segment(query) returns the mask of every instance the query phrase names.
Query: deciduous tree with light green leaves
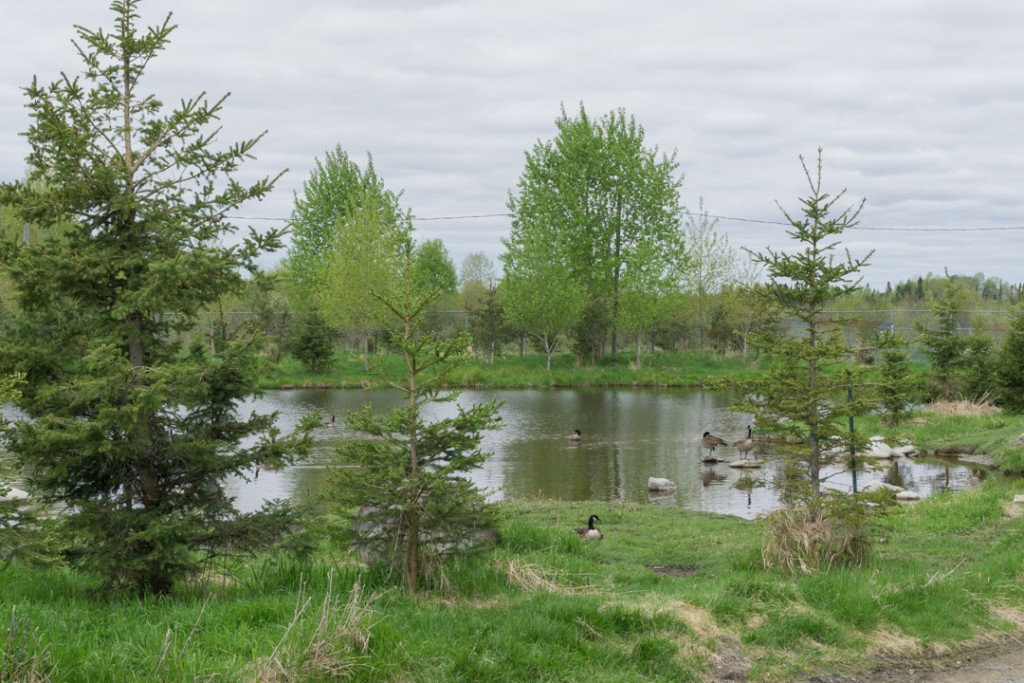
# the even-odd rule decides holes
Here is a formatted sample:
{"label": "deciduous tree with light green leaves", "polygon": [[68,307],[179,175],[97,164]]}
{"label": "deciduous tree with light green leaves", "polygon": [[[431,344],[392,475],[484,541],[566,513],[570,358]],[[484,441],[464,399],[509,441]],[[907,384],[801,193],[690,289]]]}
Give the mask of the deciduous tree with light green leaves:
{"label": "deciduous tree with light green leaves", "polygon": [[367,354],[370,337],[379,330],[378,323],[385,308],[372,292],[381,291],[400,276],[404,250],[409,241],[407,226],[394,222],[391,209],[375,189],[357,188],[350,208],[334,227],[331,245],[317,279],[312,288],[312,300],[329,326],[356,333],[361,341],[363,354]]}
{"label": "deciduous tree with light green leaves", "polygon": [[262,135],[236,144],[218,145],[214,131],[225,99],[185,98],[169,111],[145,89],[145,71],[166,46],[175,27],[169,17],[156,27],[140,28],[139,0],[116,0],[110,5],[115,17],[112,31],[77,28],[77,47],[86,67],[80,78],[64,74],[48,86],[35,81],[26,89],[32,121],[26,136],[31,148],[29,182],[2,185],[0,199],[24,219],[44,227],[64,221],[72,226],[60,239],[4,244],[0,256],[16,283],[20,314],[0,342],[0,370],[26,378],[16,403],[27,419],[13,423],[7,446],[24,466],[31,490],[47,503],[61,505],[66,557],[77,567],[101,576],[107,588],[132,588],[140,594],[169,594],[176,580],[198,573],[210,557],[280,538],[292,518],[276,509],[240,516],[223,482],[250,474],[260,462],[289,462],[308,448],[308,421],[297,434],[281,438],[274,415],[240,414],[240,403],[257,391],[262,361],[260,336],[240,332],[222,341],[213,359],[204,340],[184,350],[179,341],[201,313],[225,295],[241,293],[260,253],[281,247],[281,230],[238,238],[225,217],[246,201],[266,196],[276,179],[266,178],[245,186],[233,178]]}
{"label": "deciduous tree with light green leaves", "polygon": [[546,368],[550,373],[552,356],[562,343],[567,332],[575,326],[586,303],[584,289],[572,277],[567,268],[553,253],[552,245],[545,238],[539,229],[535,229],[524,244],[524,234],[514,232],[508,240],[503,240],[507,251],[500,256],[504,266],[504,276],[500,290],[502,304],[511,328],[523,331],[539,343],[546,355]]}
{"label": "deciduous tree with light green leaves", "polygon": [[736,277],[736,254],[729,244],[727,236],[716,231],[717,219],[712,219],[706,210],[701,198],[698,213],[688,213],[684,230],[685,259],[680,259],[677,275],[684,288],[692,294],[697,304],[697,322],[701,359],[705,357],[706,334],[708,326],[708,315],[713,297],[722,292]]}
{"label": "deciduous tree with light green leaves", "polygon": [[422,292],[427,293],[437,288],[443,296],[455,294],[457,290],[458,278],[455,267],[447,248],[441,239],[435,238],[416,243],[413,250],[413,276],[415,284]]}
{"label": "deciduous tree with light green leaves", "polygon": [[679,190],[682,181],[674,155],[660,154],[657,147],[646,147],[644,128],[619,108],[594,121],[581,104],[578,116],[570,117],[563,108],[555,123],[558,133],[553,140],[537,142],[527,156],[515,195],[510,192],[508,207],[512,217],[512,241],[527,249],[542,238],[550,241],[544,248],[565,271],[568,278],[586,294],[591,306],[601,308],[591,312],[595,320],[609,321],[590,333],[598,338],[584,340],[591,347],[602,347],[610,334],[612,354],[618,352],[616,332],[621,305],[622,277],[642,242],[670,254],[681,243]]}
{"label": "deciduous tree with light green leaves", "polygon": [[315,167],[303,185],[302,194],[296,194],[292,216],[291,244],[287,252],[286,263],[292,275],[294,292],[300,307],[314,307],[323,300],[319,295],[323,290],[321,279],[334,260],[338,250],[345,248],[344,233],[352,224],[346,218],[353,213],[360,213],[362,222],[372,218],[381,229],[389,232],[402,231],[408,236],[412,231],[410,211],[400,208],[401,191],[396,193],[387,189],[375,169],[372,156],[368,155],[365,171],[338,145],[334,151],[328,151],[323,160],[316,159]]}
{"label": "deciduous tree with light green leaves", "polygon": [[633,257],[626,267],[622,279],[621,311],[619,324],[626,337],[633,341],[635,353],[635,367],[639,369],[644,348],[653,336],[657,322],[663,316],[669,301],[666,295],[670,285],[669,273],[671,260],[663,250],[646,241],[642,241],[637,246]]}

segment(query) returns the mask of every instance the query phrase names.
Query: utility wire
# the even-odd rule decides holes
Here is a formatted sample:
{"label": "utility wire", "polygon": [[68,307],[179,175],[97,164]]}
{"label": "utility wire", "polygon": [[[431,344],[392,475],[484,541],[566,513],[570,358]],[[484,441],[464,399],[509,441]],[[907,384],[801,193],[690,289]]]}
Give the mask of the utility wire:
{"label": "utility wire", "polygon": [[[908,232],[972,232],[995,231],[1009,231],[1024,230],[1024,226],[986,227],[875,227],[857,225],[847,229],[852,230]],[[512,215],[507,213],[493,213],[489,214],[454,215],[427,217],[413,217],[412,221],[437,221],[494,218],[506,218]],[[703,215],[718,220],[772,225],[791,226],[789,222],[706,214],[696,214],[686,211],[690,216]],[[283,221],[290,221],[290,218],[234,216],[226,216],[236,220]]]}

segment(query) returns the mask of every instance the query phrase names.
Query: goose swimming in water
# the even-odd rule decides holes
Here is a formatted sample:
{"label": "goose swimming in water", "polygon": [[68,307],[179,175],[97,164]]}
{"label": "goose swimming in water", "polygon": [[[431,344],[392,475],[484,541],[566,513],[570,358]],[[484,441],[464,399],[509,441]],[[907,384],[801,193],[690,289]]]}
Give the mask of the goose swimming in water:
{"label": "goose swimming in water", "polygon": [[568,439],[571,441],[581,441],[581,432],[578,428],[569,435]]}
{"label": "goose swimming in water", "polygon": [[584,540],[601,540],[603,536],[602,532],[594,526],[594,521],[601,521],[597,515],[590,515],[587,526],[578,527],[576,531],[579,537]]}

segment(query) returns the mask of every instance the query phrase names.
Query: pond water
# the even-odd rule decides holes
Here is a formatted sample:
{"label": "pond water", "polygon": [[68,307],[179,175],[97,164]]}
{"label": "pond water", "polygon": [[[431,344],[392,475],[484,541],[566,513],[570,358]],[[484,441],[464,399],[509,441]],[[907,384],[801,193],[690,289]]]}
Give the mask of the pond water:
{"label": "pond water", "polygon": [[[485,433],[482,450],[493,454],[471,478],[494,499],[540,498],[648,503],[752,518],[781,506],[773,484],[779,467],[759,443],[753,454],[768,459],[765,467],[741,471],[725,463],[703,464],[700,437],[707,430],[731,443],[743,437],[751,416],[729,411],[731,396],[710,391],[671,389],[576,389],[463,391],[458,402],[464,406],[496,398],[505,402],[500,411],[504,427]],[[336,444],[350,435],[344,427],[345,414],[370,402],[377,411],[388,409],[400,396],[396,391],[314,390],[271,391],[245,405],[242,410],[279,411],[279,427],[288,432],[304,414],[319,408],[326,419],[336,415],[337,427],[316,430],[314,451],[303,462],[278,470],[260,472],[258,478],[234,478],[226,484],[241,511],[252,511],[269,499],[314,500],[324,485],[326,465],[333,459]],[[926,497],[936,490],[961,489],[987,474],[983,468],[954,460],[903,458],[885,462],[882,470],[856,472],[858,488],[874,478],[901,486]],[[679,488],[669,495],[648,493],[648,477],[670,478]],[[853,477],[849,471],[834,471],[827,485],[849,491]],[[731,485],[746,472],[765,482],[764,486],[742,491]],[[425,412],[429,420],[456,412],[452,403],[431,404]],[[716,452],[728,460],[738,459],[737,449],[727,445]],[[583,439],[571,443],[567,434],[580,428]]]}

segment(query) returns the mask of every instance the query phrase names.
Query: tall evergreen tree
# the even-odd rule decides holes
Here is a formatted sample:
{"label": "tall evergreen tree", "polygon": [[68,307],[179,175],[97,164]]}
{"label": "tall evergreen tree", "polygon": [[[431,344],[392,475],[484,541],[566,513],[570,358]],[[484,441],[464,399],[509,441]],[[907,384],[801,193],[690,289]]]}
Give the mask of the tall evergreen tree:
{"label": "tall evergreen tree", "polygon": [[938,381],[938,393],[947,401],[955,390],[954,384],[958,372],[963,366],[964,354],[967,349],[967,338],[961,334],[958,318],[963,308],[963,298],[965,293],[961,285],[955,279],[949,279],[943,288],[941,294],[931,307],[932,325],[916,324],[924,349],[924,353],[932,365],[933,373]]}
{"label": "tall evergreen tree", "polygon": [[[15,423],[8,444],[24,465],[32,486],[50,502],[63,504],[70,560],[102,576],[109,587],[133,587],[140,593],[168,594],[176,578],[196,572],[209,555],[280,534],[282,517],[267,510],[254,516],[240,517],[221,485],[227,477],[249,474],[259,462],[288,461],[308,444],[305,432],[281,439],[272,415],[238,416],[239,403],[258,388],[260,337],[241,333],[221,342],[214,359],[203,342],[184,350],[179,341],[200,312],[224,295],[243,291],[246,271],[255,274],[258,254],[281,246],[281,231],[254,232],[229,247],[234,229],[224,216],[247,200],[264,197],[276,179],[264,178],[247,187],[232,178],[262,136],[220,148],[208,127],[218,118],[225,99],[188,98],[164,115],[162,103],[143,89],[145,70],[165,47],[174,28],[169,15],[160,26],[141,29],[137,0],[115,0],[111,6],[116,18],[113,31],[77,29],[76,47],[86,66],[80,78],[63,75],[49,86],[34,82],[26,89],[32,120],[27,135],[31,173],[27,182],[3,185],[1,198],[24,218],[45,227],[66,220],[74,226],[61,238],[29,244],[5,243],[1,256],[17,286],[21,314],[0,348],[0,368],[24,373],[26,382],[17,404],[29,419]],[[46,193],[36,190],[40,179],[46,179]]]}
{"label": "tall evergreen tree", "polygon": [[800,444],[790,458],[794,498],[805,504],[812,520],[820,519],[822,507],[822,470],[841,453],[826,446],[850,440],[846,418],[866,412],[874,406],[862,399],[847,401],[846,359],[853,353],[841,336],[844,320],[825,313],[831,301],[858,288],[860,270],[871,256],[834,258],[840,235],[856,223],[859,207],[833,215],[833,208],[846,191],[832,196],[822,190],[822,164],[820,148],[816,174],[812,174],[801,156],[811,195],[800,200],[803,206],[800,217],[783,210],[791,228],[786,232],[802,245],[802,251],[787,253],[767,248],[764,253],[750,253],[755,263],[763,264],[770,281],[762,293],[800,323],[799,333],[791,335],[772,331],[755,336],[755,344],[771,352],[775,361],[764,378],[749,382],[747,399],[738,407],[757,415],[759,429],[794,435]]}
{"label": "tall evergreen tree", "polygon": [[882,382],[879,388],[881,412],[887,422],[893,425],[898,425],[900,421],[908,412],[912,379],[910,369],[910,359],[907,340],[896,331],[886,330],[878,335],[877,345],[881,353],[880,371],[882,376]]}
{"label": "tall evergreen tree", "polygon": [[1011,315],[1010,329],[1004,338],[999,352],[997,364],[997,374],[999,389],[999,402],[1006,410],[1016,413],[1024,413],[1024,311],[1018,310]]}

